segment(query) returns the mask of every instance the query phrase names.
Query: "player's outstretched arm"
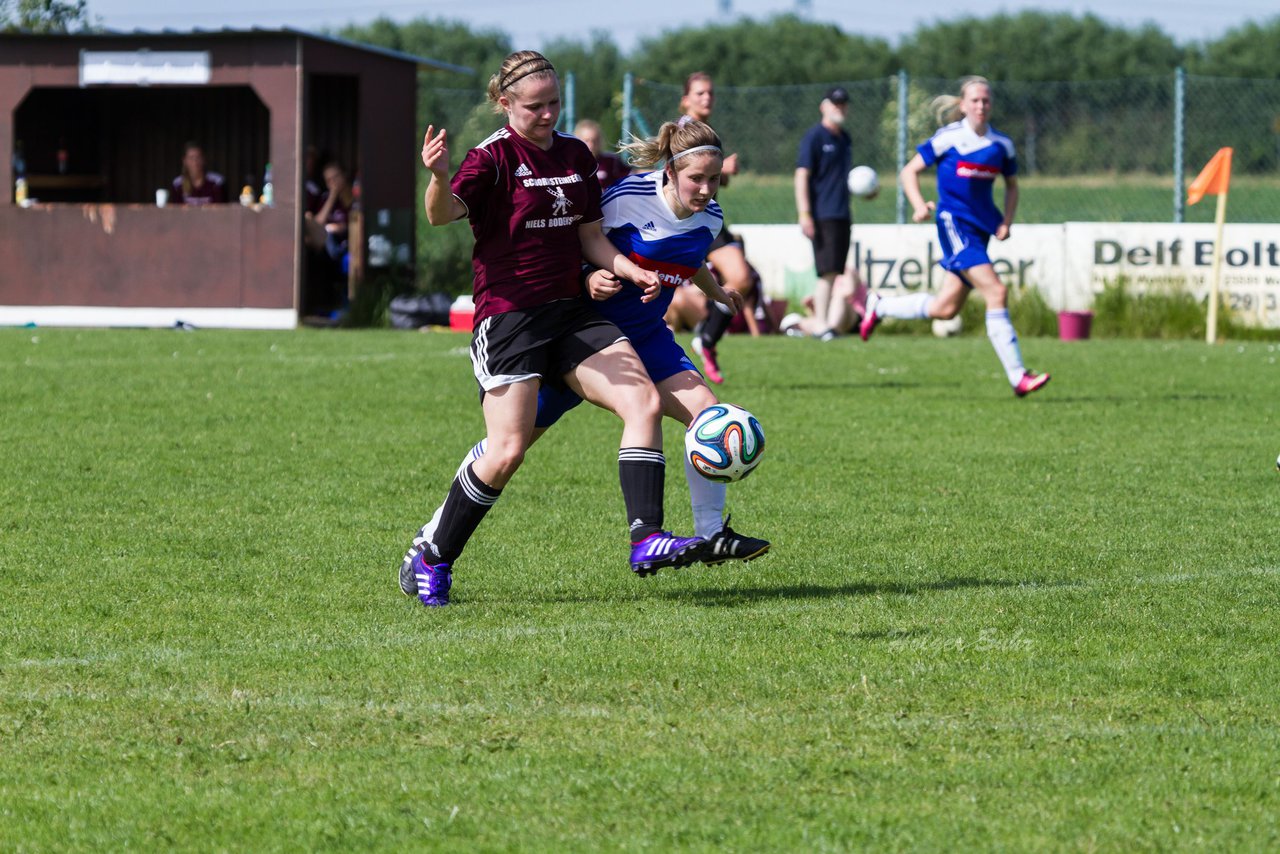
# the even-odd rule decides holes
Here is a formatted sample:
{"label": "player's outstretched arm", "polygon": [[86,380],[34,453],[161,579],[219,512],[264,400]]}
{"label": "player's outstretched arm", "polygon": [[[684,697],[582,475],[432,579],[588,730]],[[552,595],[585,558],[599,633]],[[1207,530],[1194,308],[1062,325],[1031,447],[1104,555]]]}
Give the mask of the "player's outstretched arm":
{"label": "player's outstretched arm", "polygon": [[904,167],[899,175],[900,183],[907,201],[913,206],[913,222],[920,223],[932,218],[935,207],[933,202],[925,200],[920,189],[919,174],[927,168],[922,156],[918,152]]}
{"label": "player's outstretched arm", "polygon": [[998,240],[1006,240],[1010,235],[1019,199],[1019,188],[1016,176],[1005,176],[1004,218],[994,235]]}
{"label": "player's outstretched arm", "polygon": [[736,315],[743,307],[745,303],[742,293],[735,290],[724,289],[716,280],[705,264],[689,279],[709,297],[731,309],[731,314]]}
{"label": "player's outstretched arm", "polygon": [[437,134],[433,134],[434,127],[429,125],[425,134],[421,160],[432,174],[424,198],[424,205],[430,225],[440,225],[452,222],[466,215],[466,207],[452,194],[449,184],[449,154],[447,144],[447,131],[442,127]]}

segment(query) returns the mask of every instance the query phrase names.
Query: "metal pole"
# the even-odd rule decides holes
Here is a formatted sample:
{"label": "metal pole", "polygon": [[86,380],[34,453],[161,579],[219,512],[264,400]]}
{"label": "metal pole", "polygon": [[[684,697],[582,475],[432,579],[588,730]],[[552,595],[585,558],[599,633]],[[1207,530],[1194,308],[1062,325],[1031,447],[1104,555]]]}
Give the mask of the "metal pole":
{"label": "metal pole", "polygon": [[631,124],[632,118],[633,88],[633,76],[631,72],[625,72],[623,86],[623,101],[621,123],[621,142],[626,143],[631,142],[632,136]]}
{"label": "metal pole", "polygon": [[[908,140],[908,104],[909,82],[906,70],[901,70],[898,74],[898,113],[897,168],[900,174],[907,162]],[[899,182],[895,181],[897,185],[896,212],[896,223],[901,224],[906,223],[906,201],[904,193]]]}
{"label": "metal pole", "polygon": [[571,134],[576,124],[575,85],[575,74],[570,70],[566,75],[565,87],[566,91],[565,98],[565,109],[564,113],[565,121],[565,126],[564,131]]}
{"label": "metal pole", "polygon": [[1175,72],[1173,162],[1173,223],[1184,223],[1185,205],[1184,172],[1185,124],[1185,69],[1179,66]]}

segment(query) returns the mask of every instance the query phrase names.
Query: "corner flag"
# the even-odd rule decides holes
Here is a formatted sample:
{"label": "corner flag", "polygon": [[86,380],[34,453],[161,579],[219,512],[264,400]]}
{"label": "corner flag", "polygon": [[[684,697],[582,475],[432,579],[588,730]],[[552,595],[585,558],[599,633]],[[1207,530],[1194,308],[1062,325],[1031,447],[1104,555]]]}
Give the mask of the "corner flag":
{"label": "corner flag", "polygon": [[1225,146],[1216,153],[1188,188],[1187,195],[1188,204],[1196,204],[1206,195],[1227,195],[1229,187],[1233,149]]}
{"label": "corner flag", "polygon": [[1206,195],[1218,195],[1215,221],[1216,228],[1206,323],[1206,341],[1211,344],[1216,342],[1216,333],[1223,249],[1226,202],[1229,188],[1233,148],[1223,146],[1212,158],[1188,188],[1187,198],[1188,204],[1196,204]]}

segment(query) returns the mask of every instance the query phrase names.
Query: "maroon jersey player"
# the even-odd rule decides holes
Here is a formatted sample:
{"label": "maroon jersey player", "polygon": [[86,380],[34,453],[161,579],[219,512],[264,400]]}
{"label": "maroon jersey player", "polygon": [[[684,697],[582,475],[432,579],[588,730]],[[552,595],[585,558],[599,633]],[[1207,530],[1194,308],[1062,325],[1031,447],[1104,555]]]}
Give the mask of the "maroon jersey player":
{"label": "maroon jersey player", "polygon": [[226,202],[225,181],[219,173],[207,171],[203,149],[198,143],[188,142],[184,148],[182,173],[172,181],[171,201],[177,204],[196,205],[219,204]]}
{"label": "maroon jersey player", "polygon": [[602,190],[606,189],[631,174],[631,169],[621,157],[603,150],[602,143],[602,129],[596,121],[589,119],[582,119],[576,123],[573,134],[585,144],[597,161],[596,175]]}
{"label": "maroon jersey player", "polygon": [[638,575],[650,575],[660,567],[685,565],[696,560],[700,539],[676,537],[662,529],[664,472],[660,399],[635,351],[616,326],[601,318],[580,295],[579,274],[583,260],[641,288],[650,301],[661,291],[658,276],[623,257],[603,234],[594,159],[583,143],[553,130],[560,113],[559,81],[552,63],[534,50],[511,53],[489,82],[488,99],[508,123],[468,153],[451,182],[446,130],[428,126],[421,158],[431,174],[424,201],[429,222],[438,226],[466,217],[476,239],[473,261],[476,306],[471,355],[488,433],[487,452],[457,472],[430,538],[424,525],[401,564],[398,579],[401,590],[429,606],[449,605],[453,566],[474,531],[521,463],[532,438],[540,384],[563,384],[585,399],[617,414],[623,420],[619,472],[632,541],[631,566]]}

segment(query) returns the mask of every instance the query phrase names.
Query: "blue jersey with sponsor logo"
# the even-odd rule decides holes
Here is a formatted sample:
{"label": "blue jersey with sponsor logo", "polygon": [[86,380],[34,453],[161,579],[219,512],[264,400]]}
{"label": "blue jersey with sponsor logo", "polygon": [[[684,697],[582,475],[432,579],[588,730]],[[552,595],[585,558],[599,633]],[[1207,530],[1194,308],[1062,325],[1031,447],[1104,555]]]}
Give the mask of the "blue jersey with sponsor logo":
{"label": "blue jersey with sponsor logo", "polygon": [[920,145],[917,150],[928,166],[937,165],[938,209],[989,234],[993,234],[1004,220],[993,199],[993,186],[997,176],[1014,176],[1017,172],[1015,150],[1011,139],[989,126],[985,134],[979,135],[962,119],[939,129],[932,138]]}
{"label": "blue jersey with sponsor logo", "polygon": [[702,265],[709,247],[723,226],[723,214],[714,200],[702,211],[683,219],[676,218],[663,194],[663,171],[656,171],[627,177],[607,190],[601,202],[604,232],[619,252],[641,267],[659,273],[663,285],[660,295],[651,302],[642,303],[643,289],[626,282],[621,291],[607,300],[593,303],[599,312],[629,335],[654,324],[661,324],[677,287],[693,276]]}

